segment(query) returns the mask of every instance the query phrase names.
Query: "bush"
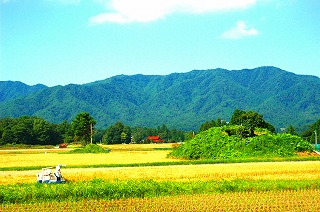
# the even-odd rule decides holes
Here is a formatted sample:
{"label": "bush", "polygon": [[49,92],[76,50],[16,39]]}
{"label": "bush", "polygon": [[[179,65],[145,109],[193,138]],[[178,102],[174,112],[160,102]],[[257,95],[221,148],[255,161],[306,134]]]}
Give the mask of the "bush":
{"label": "bush", "polygon": [[76,149],[69,152],[67,153],[107,153],[111,150],[108,149],[105,149],[100,146],[99,146],[95,144],[89,144],[87,145],[83,148]]}
{"label": "bush", "polygon": [[242,128],[238,126],[224,126],[222,127],[214,127],[200,133],[191,140],[180,146],[174,149],[170,156],[188,159],[220,159],[243,158],[258,157],[262,158],[267,157],[283,157],[294,156],[297,152],[312,151],[313,147],[308,142],[297,136],[286,134],[273,134],[267,131],[262,132],[260,128],[259,136],[249,137],[248,138],[244,137]]}

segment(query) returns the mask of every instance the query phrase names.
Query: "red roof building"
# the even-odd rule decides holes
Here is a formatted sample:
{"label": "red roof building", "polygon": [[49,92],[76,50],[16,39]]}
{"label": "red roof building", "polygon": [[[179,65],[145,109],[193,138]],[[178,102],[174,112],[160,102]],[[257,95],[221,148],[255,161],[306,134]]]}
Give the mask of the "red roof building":
{"label": "red roof building", "polygon": [[149,141],[151,141],[155,143],[163,143],[164,142],[161,138],[160,136],[148,136],[146,140]]}

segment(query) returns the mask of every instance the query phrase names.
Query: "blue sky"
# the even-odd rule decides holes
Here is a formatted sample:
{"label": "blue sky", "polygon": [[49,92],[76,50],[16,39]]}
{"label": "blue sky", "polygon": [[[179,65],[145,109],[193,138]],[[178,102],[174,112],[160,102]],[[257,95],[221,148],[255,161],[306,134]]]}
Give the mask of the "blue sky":
{"label": "blue sky", "polygon": [[122,74],[129,75],[140,74],[155,75],[186,72],[196,69],[207,69],[222,68],[233,70],[263,66],[274,66],[298,74],[320,76],[320,0],[167,0],[0,0],[0,51],[0,80],[21,81],[30,85],[41,83],[48,86],[63,85],[71,83],[82,84]]}

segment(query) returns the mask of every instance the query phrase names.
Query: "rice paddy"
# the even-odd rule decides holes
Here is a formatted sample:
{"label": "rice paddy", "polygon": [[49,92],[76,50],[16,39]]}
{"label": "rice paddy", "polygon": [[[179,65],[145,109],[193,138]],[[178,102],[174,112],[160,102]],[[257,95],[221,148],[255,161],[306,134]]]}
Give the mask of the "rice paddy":
{"label": "rice paddy", "polygon": [[[68,166],[86,166],[104,164],[132,164],[181,161],[177,159],[167,158],[172,144],[158,145],[117,145],[107,146],[111,151],[106,154],[62,154],[56,151],[37,150],[23,151],[16,150],[0,152],[0,160],[5,162],[1,163],[0,168],[6,168],[40,166],[45,167],[60,164],[68,165],[62,168],[62,173],[69,183],[88,182],[98,178],[111,182],[122,182],[131,181],[142,182],[150,180],[169,186],[168,182],[188,183],[193,182],[202,184],[208,181],[233,181],[242,180],[248,182],[265,181],[276,182],[286,180],[294,182],[309,180],[316,183],[314,189],[290,190],[280,190],[257,192],[229,192],[221,194],[213,193],[186,195],[181,194],[169,197],[165,196],[146,198],[129,198],[112,200],[94,199],[85,199],[78,201],[72,201],[46,202],[18,204],[0,204],[0,211],[41,211],[45,208],[68,211],[78,211],[80,207],[86,211],[205,211],[211,210],[216,211],[276,211],[280,210],[291,211],[318,211],[320,207],[316,200],[320,193],[317,187],[320,176],[320,161],[284,162],[266,162],[244,163],[184,165],[150,166],[95,168],[72,168]],[[33,184],[36,180],[35,174],[41,170],[27,170],[23,171],[0,171],[0,185]]]}

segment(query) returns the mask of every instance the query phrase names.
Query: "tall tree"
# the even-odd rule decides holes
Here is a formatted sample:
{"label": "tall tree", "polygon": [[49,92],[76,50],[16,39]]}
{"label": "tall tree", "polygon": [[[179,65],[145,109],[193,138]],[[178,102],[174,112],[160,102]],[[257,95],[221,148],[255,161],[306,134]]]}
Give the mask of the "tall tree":
{"label": "tall tree", "polygon": [[0,145],[9,143],[13,143],[14,142],[15,136],[13,132],[12,128],[16,123],[17,125],[17,120],[12,118],[7,117],[7,118],[0,119]]}
{"label": "tall tree", "polygon": [[104,137],[104,143],[111,144],[119,144],[123,142],[122,139],[124,139],[125,140],[128,136],[126,132],[124,132],[124,124],[119,121],[115,124],[116,125],[111,126],[107,129],[105,134]]}
{"label": "tall tree", "polygon": [[161,128],[159,125],[158,129],[158,133],[157,133],[164,141],[168,141],[169,130],[165,124],[162,124]]}
{"label": "tall tree", "polygon": [[131,141],[132,136],[131,129],[129,126],[124,126],[123,131],[122,133],[123,133],[127,136],[125,136],[122,134],[122,137],[123,135],[122,139],[123,143],[130,143]]}
{"label": "tall tree", "polygon": [[231,119],[230,124],[239,125],[240,125],[244,126],[247,131],[248,129],[249,135],[247,136],[254,136],[254,130],[256,127],[261,128],[265,128],[271,131],[271,132],[275,132],[275,128],[270,124],[266,122],[263,118],[263,115],[253,111],[248,111],[248,112],[236,109],[233,114]]}
{"label": "tall tree", "polygon": [[70,124],[65,120],[59,124],[56,125],[56,129],[60,136],[61,136],[62,142],[67,143],[71,143],[73,140],[73,135],[72,131],[71,124]]}
{"label": "tall tree", "polygon": [[242,110],[236,109],[233,113],[232,118],[231,116],[230,124],[235,125],[241,125],[242,123],[242,115],[243,115],[247,112]]}
{"label": "tall tree", "polygon": [[33,120],[33,133],[35,142],[38,144],[44,145],[55,144],[61,143],[62,140],[61,137],[56,128],[54,125],[40,118],[36,117],[34,117]]}
{"label": "tall tree", "polygon": [[33,122],[32,118],[27,116],[19,117],[16,124],[12,126],[12,131],[14,135],[14,139],[13,142],[17,144],[35,144],[37,143],[35,138],[34,135],[33,126]]}
{"label": "tall tree", "polygon": [[94,129],[94,124],[95,126],[96,122],[93,117],[92,118],[88,112],[83,112],[79,114],[78,114],[72,122],[71,124],[72,128],[75,138],[75,140],[79,141],[84,145],[85,145],[89,144],[93,135],[92,133]]}

